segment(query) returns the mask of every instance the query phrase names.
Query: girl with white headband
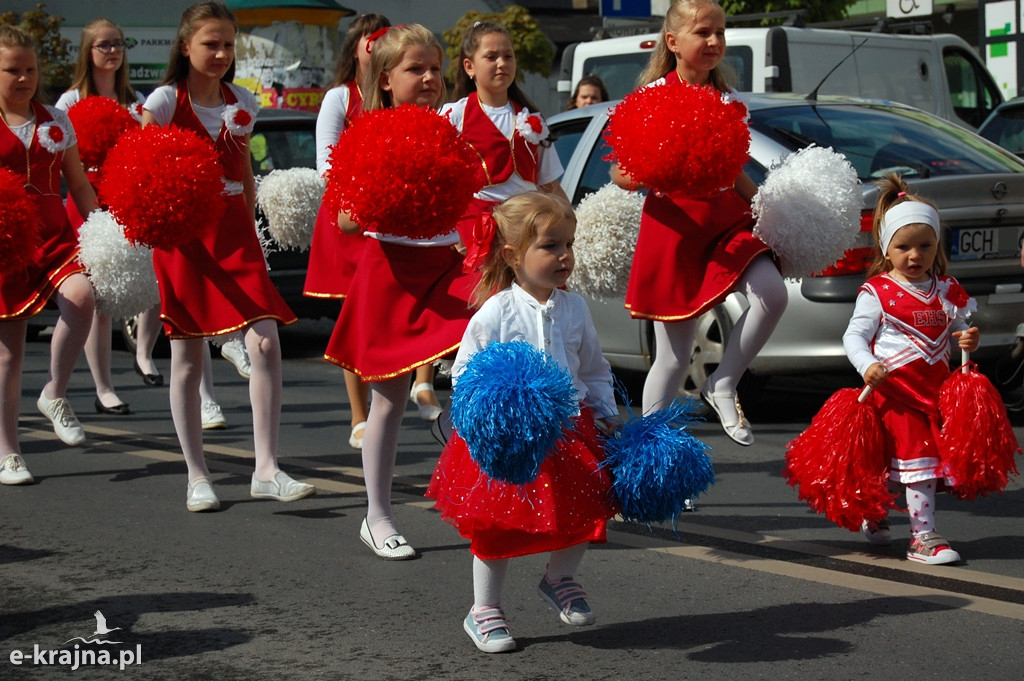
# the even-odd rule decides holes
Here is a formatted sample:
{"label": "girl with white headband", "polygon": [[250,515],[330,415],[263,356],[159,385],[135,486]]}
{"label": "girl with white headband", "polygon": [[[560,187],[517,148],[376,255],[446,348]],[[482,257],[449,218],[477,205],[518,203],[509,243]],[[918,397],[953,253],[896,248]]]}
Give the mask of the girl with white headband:
{"label": "girl with white headband", "polygon": [[[965,319],[977,306],[954,278],[943,275],[948,261],[940,244],[940,227],[937,209],[930,201],[909,193],[907,184],[897,175],[889,175],[881,182],[874,217],[875,258],[857,298],[855,310],[843,340],[849,360],[873,389],[868,399],[877,407],[887,435],[890,480],[904,485],[912,535],[907,558],[925,564],[957,563],[961,557],[935,529],[935,496],[939,482],[935,472],[940,462],[937,444],[940,426],[938,406],[939,387],[949,374],[950,335],[958,339],[960,348],[971,352],[979,346],[978,328],[968,326]],[[888,518],[867,518],[861,528],[872,544],[891,543]]]}

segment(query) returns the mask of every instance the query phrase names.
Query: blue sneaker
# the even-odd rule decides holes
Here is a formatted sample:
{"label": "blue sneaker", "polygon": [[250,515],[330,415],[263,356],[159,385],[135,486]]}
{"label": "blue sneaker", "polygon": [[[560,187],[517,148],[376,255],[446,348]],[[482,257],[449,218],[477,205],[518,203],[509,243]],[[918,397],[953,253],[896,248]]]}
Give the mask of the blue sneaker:
{"label": "blue sneaker", "polygon": [[549,582],[545,574],[538,586],[538,594],[559,612],[560,619],[567,624],[579,626],[594,624],[595,618],[586,600],[587,596],[580,584],[572,580],[571,576],[564,577],[555,583]]}
{"label": "blue sneaker", "polygon": [[464,628],[478,649],[486,653],[496,653],[512,651],[516,646],[516,642],[511,636],[501,607],[486,607],[472,608],[464,621]]}

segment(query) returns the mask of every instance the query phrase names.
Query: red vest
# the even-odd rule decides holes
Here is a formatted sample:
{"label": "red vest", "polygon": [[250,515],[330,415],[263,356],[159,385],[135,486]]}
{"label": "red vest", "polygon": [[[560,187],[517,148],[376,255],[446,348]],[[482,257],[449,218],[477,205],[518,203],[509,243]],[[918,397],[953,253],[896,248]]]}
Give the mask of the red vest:
{"label": "red vest", "polygon": [[47,232],[62,228],[66,220],[61,193],[62,167],[64,152],[51,153],[39,143],[38,130],[41,125],[53,121],[53,118],[42,104],[34,101],[30,103],[33,109],[36,123],[31,143],[27,150],[20,138],[6,125],[0,126],[0,165],[26,178],[26,187],[29,192],[38,197],[42,218]]}
{"label": "red vest", "polygon": [[[240,143],[242,139],[231,134],[227,129],[223,121],[215,143],[226,180],[242,182],[244,176],[243,163],[249,163],[248,144],[243,148]],[[182,79],[177,86],[177,102],[171,124],[181,128],[191,130],[199,134],[205,139],[209,139],[209,134],[193,110],[186,82]],[[221,91],[226,105],[237,104],[237,98],[227,85],[221,81]],[[238,153],[241,149],[245,153]]]}
{"label": "red vest", "polygon": [[348,128],[352,120],[358,116],[362,112],[363,106],[363,100],[359,89],[356,80],[354,79],[345,84],[349,92],[349,99],[345,116],[345,127]]}
{"label": "red vest", "polygon": [[[461,136],[478,154],[487,178],[487,186],[492,186],[506,181],[515,173],[528,182],[537,184],[539,160],[538,147],[526,141],[515,129],[510,139],[505,137],[487,115],[479,102],[477,93],[473,92],[468,96],[462,123]],[[515,113],[517,114],[524,108],[515,102],[511,102]]]}

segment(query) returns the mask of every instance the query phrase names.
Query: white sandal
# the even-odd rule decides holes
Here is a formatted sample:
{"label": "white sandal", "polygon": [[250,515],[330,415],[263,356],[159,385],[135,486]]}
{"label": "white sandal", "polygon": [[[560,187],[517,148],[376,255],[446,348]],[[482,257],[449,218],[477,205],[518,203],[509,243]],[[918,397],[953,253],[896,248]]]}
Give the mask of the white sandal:
{"label": "white sandal", "polygon": [[362,449],[363,441],[363,436],[367,423],[365,420],[353,425],[349,440],[350,446],[355,449],[360,450]]}
{"label": "white sandal", "polygon": [[[736,393],[720,392],[710,392],[710,379],[707,379],[701,391],[701,397],[716,414],[726,435],[735,442],[744,446],[749,446],[753,444],[754,438],[749,425],[746,420]],[[716,403],[717,400],[730,400],[734,402],[738,418],[737,422],[728,425],[722,417],[721,411]]]}
{"label": "white sandal", "polygon": [[417,406],[420,418],[425,421],[430,422],[436,421],[443,412],[440,406],[427,403],[421,403],[417,397],[420,392],[429,391],[430,395],[435,395],[435,391],[432,383],[426,382],[414,384],[410,392],[410,400]]}

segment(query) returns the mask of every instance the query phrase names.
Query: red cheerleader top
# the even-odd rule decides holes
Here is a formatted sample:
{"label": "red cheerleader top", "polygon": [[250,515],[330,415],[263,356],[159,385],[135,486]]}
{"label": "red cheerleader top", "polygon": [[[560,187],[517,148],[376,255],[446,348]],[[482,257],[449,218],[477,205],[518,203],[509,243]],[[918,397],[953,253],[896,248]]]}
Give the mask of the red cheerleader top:
{"label": "red cheerleader top", "polygon": [[348,128],[352,120],[358,116],[362,112],[363,106],[363,99],[355,78],[345,84],[349,93],[348,103],[345,116],[345,127]]}
{"label": "red cheerleader top", "polygon": [[[31,192],[38,195],[60,196],[63,151],[52,153],[40,144],[38,132],[34,134],[29,148],[5,125],[0,130],[0,156],[3,160],[3,164],[12,171],[26,178],[26,188]],[[35,117],[35,131],[39,130],[40,126],[54,120],[42,104],[32,100],[31,104]]]}
{"label": "red cheerleader top", "polygon": [[[226,124],[222,123],[215,145],[226,180],[242,183],[244,177],[243,164],[249,162],[248,153],[238,153],[241,148],[236,137],[228,131]],[[205,139],[208,134],[192,107],[187,84],[183,79],[177,86],[177,101],[171,124],[200,133]],[[225,83],[220,82],[221,90],[226,106],[238,103],[237,97]]]}
{"label": "red cheerleader top", "polygon": [[[537,184],[539,161],[538,146],[530,143],[515,128],[510,139],[505,137],[483,109],[476,92],[472,92],[468,96],[460,132],[462,137],[479,155],[487,180],[487,186],[493,186],[505,182],[515,173],[528,182]],[[515,114],[519,113],[524,107],[510,100]]]}

